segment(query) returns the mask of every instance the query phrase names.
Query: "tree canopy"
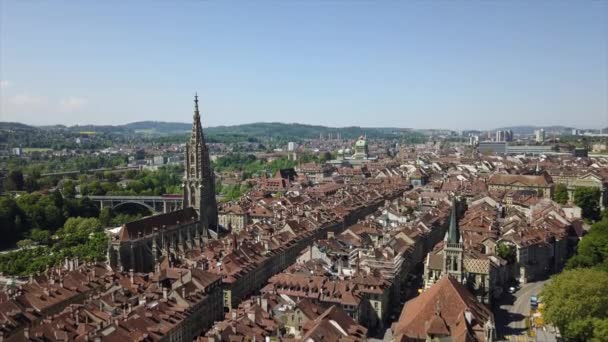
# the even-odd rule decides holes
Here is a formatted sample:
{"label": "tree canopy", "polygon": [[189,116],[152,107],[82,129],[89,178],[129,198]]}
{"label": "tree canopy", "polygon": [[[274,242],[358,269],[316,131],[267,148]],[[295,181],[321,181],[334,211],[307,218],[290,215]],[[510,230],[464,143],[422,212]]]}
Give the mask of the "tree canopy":
{"label": "tree canopy", "polygon": [[553,277],[551,281],[546,285],[542,292],[546,304],[545,315],[546,320],[559,328],[568,341],[608,341],[608,212],[605,211],[602,220],[593,224],[588,233],[582,238],[577,247],[577,253],[568,261],[567,270]]}
{"label": "tree canopy", "polygon": [[557,326],[568,341],[608,341],[608,289],[608,273],[600,270],[580,268],[582,269],[567,270],[553,277],[549,283],[543,288],[541,295],[545,303],[545,309],[544,316],[547,321]]}
{"label": "tree canopy", "polygon": [[[22,249],[0,255],[0,272],[10,275],[24,275],[42,271],[50,266],[60,263],[66,258],[78,257],[81,261],[99,261],[104,260],[107,247],[107,237],[98,218],[71,217],[66,221],[64,226],[57,231],[54,238],[50,240],[50,245],[43,245],[33,246],[31,240],[27,239],[20,242]],[[37,237],[47,238],[45,233],[40,234],[36,233]]]}
{"label": "tree canopy", "polygon": [[608,272],[608,217],[592,225],[589,231],[579,243],[577,249],[577,254],[570,259],[568,263],[568,268],[587,267],[596,267]]}
{"label": "tree canopy", "polygon": [[557,184],[555,188],[554,195],[554,201],[560,204],[565,204],[567,203],[569,198],[567,188],[567,186],[563,184]]}
{"label": "tree canopy", "polygon": [[0,197],[0,233],[2,237],[0,240],[0,249],[4,249],[14,247],[19,240],[26,238],[30,238],[35,242],[42,243],[48,240],[39,231],[49,231],[49,234],[54,232],[59,228],[63,226],[68,217],[97,217],[99,213],[98,209],[91,201],[86,198],[80,199],[64,199],[59,192],[48,195],[44,195],[39,193],[23,194],[16,199],[5,197]]}
{"label": "tree canopy", "polygon": [[582,214],[583,218],[593,221],[599,219],[600,215],[600,199],[601,193],[598,188],[584,187],[580,187],[575,190],[574,195],[574,203],[582,209]]}

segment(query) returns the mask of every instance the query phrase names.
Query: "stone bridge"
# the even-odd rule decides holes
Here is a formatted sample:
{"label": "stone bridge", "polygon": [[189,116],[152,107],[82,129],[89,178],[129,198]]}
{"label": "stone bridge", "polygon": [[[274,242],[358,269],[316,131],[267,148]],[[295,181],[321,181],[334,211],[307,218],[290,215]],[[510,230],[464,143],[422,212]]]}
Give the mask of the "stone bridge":
{"label": "stone bridge", "polygon": [[102,209],[106,207],[116,208],[126,204],[134,204],[142,206],[148,209],[154,214],[161,213],[166,213],[178,210],[183,208],[183,195],[177,195],[147,196],[123,196],[119,195],[113,196],[94,196],[85,196],[95,203]]}

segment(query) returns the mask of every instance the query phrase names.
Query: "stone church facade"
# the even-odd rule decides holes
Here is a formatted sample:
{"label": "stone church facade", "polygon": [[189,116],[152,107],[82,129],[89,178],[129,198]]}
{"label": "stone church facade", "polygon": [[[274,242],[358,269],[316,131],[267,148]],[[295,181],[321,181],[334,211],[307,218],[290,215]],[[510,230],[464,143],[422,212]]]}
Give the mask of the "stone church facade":
{"label": "stone church facade", "polygon": [[110,236],[107,259],[111,267],[123,270],[132,270],[136,272],[152,272],[159,261],[165,258],[170,262],[181,256],[189,249],[201,246],[209,236],[209,229],[218,231],[218,211],[215,196],[215,182],[210,163],[209,155],[202,129],[197,96],[195,96],[193,124],[191,137],[186,147],[185,173],[183,187],[184,209],[158,215],[146,217],[123,225],[116,233]]}
{"label": "stone church facade", "polygon": [[444,275],[448,274],[460,283],[466,286],[478,299],[482,303],[489,304],[492,298],[495,274],[496,270],[489,256],[484,255],[465,250],[463,240],[458,227],[456,203],[454,201],[451,215],[449,228],[442,243],[441,247],[435,249],[427,255],[424,267],[424,289],[428,289]]}

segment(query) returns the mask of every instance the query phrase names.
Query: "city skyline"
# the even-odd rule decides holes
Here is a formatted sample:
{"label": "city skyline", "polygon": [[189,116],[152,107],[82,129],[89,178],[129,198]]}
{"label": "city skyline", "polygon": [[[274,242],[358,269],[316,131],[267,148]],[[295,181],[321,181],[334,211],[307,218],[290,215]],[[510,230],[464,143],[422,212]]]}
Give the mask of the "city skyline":
{"label": "city skyline", "polygon": [[228,6],[190,1],[175,7],[157,3],[113,5],[4,1],[2,5],[0,31],[0,121],[14,121],[37,125],[58,124],[120,124],[147,120],[188,123],[191,116],[190,99],[195,90],[200,94],[203,126],[229,125],[256,122],[294,122],[335,127],[347,126],[470,129],[483,130],[525,125],[541,126],[554,125],[597,129],[608,126],[607,2],[568,3],[388,3],[377,6],[366,4],[272,4]]}

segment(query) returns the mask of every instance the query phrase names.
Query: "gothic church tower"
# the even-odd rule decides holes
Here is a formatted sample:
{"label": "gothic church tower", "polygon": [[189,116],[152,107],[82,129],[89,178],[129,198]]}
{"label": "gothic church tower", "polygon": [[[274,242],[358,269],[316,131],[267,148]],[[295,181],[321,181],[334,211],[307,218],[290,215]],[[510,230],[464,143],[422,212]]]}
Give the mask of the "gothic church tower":
{"label": "gothic church tower", "polygon": [[202,225],[204,237],[207,237],[208,228],[217,229],[218,223],[218,213],[215,195],[215,179],[211,168],[208,150],[204,138],[198,105],[198,96],[195,94],[194,105],[195,103],[192,131],[190,140],[186,146],[185,176],[183,185],[184,191],[184,208],[192,207],[198,212],[201,225]]}
{"label": "gothic church tower", "polygon": [[443,250],[444,256],[444,264],[443,275],[448,274],[452,276],[462,283],[463,281],[463,240],[458,228],[457,215],[457,210],[456,199],[453,200],[449,229],[444,238],[444,246]]}

